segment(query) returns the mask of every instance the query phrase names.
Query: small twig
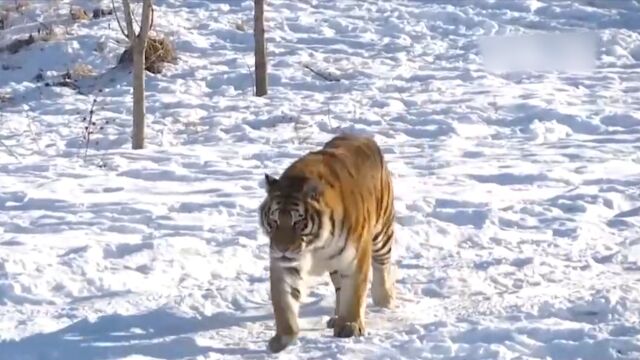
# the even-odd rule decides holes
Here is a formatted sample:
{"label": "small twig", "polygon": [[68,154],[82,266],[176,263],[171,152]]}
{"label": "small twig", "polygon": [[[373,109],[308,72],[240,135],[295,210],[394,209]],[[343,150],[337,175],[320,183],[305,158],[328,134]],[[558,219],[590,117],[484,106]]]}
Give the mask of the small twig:
{"label": "small twig", "polygon": [[30,132],[39,151],[42,152],[42,147],[41,147],[35,132],[33,128],[33,123],[31,117],[30,118],[27,114],[28,125]]}
{"label": "small twig", "polygon": [[21,162],[22,162],[21,158],[16,155],[10,148],[10,147],[5,144],[1,139],[0,141],[0,145],[1,145],[6,149],[9,154],[17,160]]}
{"label": "small twig", "polygon": [[[154,7],[152,5],[151,10],[151,17],[149,26],[149,30],[151,30],[153,28],[154,20],[154,15],[155,15],[154,11]],[[133,19],[136,24],[137,24],[139,29],[142,29],[142,26],[140,22],[138,21],[136,16],[133,16]]]}
{"label": "small twig", "polygon": [[[14,158],[20,162],[22,162],[21,158],[14,153],[9,146],[0,139],[0,145],[1,145],[6,149],[10,156],[14,157]],[[2,112],[0,112],[0,123],[4,122],[3,121],[3,117],[4,117]]]}
{"label": "small twig", "polygon": [[123,0],[123,5],[125,20],[126,30],[127,28],[126,34],[128,41],[129,39],[130,46],[133,46],[136,36],[136,34],[133,25],[133,16],[129,1],[130,0]]}
{"label": "small twig", "polygon": [[133,9],[132,10],[132,14],[133,12],[134,16],[132,16],[133,20],[136,26],[137,24],[138,28],[139,29],[143,28],[142,27],[139,21],[138,22],[136,15],[135,17],[135,11],[137,10]]}
{"label": "small twig", "polygon": [[124,29],[124,28],[119,18],[117,8],[116,10],[115,2],[116,1],[112,0],[113,11],[119,28],[121,32],[125,38],[129,39],[129,36]]}
{"label": "small twig", "polygon": [[[151,15],[149,27],[149,31],[153,28],[155,12],[153,5],[151,8]],[[136,16],[133,16],[133,19],[139,29],[142,29],[142,26],[140,22],[138,21]]]}
{"label": "small twig", "polygon": [[98,99],[94,99],[91,106],[89,113],[89,116],[87,124],[85,127],[85,133],[86,135],[85,144],[84,161],[86,161],[91,135],[93,132],[92,125],[93,127],[93,118],[95,105]]}
{"label": "small twig", "polygon": [[310,66],[305,64],[306,65],[302,65],[307,69],[324,80],[330,82],[338,82],[342,81],[340,79],[329,74],[322,73],[314,69]]}
{"label": "small twig", "polygon": [[246,57],[242,56],[243,59],[251,76],[252,86],[253,93],[252,94],[254,97],[256,94],[256,87],[255,82],[254,73],[249,63],[246,59]]}
{"label": "small twig", "polygon": [[353,116],[352,120],[354,124],[355,123],[357,118],[357,106],[354,102],[353,107]]}
{"label": "small twig", "polygon": [[140,46],[146,46],[146,43],[149,31],[150,31],[153,24],[154,10],[153,4],[149,2],[147,8],[147,3],[143,1],[142,19],[142,23],[140,26],[140,30],[137,36],[139,40],[144,40],[144,43]]}

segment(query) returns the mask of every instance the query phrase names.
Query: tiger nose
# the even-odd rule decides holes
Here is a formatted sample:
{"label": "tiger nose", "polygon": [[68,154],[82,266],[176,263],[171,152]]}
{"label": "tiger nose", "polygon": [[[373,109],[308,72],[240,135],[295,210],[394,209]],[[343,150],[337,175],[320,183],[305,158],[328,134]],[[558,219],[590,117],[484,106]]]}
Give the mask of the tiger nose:
{"label": "tiger nose", "polygon": [[275,243],[274,246],[275,250],[276,250],[284,254],[292,250],[293,246],[293,244],[287,243]]}

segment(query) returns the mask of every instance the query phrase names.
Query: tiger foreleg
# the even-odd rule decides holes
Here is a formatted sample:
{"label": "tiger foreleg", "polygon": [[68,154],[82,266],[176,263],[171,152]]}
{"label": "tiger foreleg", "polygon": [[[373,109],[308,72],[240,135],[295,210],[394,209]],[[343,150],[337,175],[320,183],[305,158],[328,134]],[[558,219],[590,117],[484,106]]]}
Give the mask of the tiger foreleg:
{"label": "tiger foreleg", "polygon": [[276,329],[276,334],[269,340],[268,347],[271,352],[276,353],[283,350],[297,339],[299,331],[298,318],[299,304],[302,294],[300,273],[297,269],[291,268],[283,268],[276,264],[271,264],[270,269],[270,279],[271,299],[275,317]]}
{"label": "tiger foreleg", "polygon": [[366,293],[370,271],[370,254],[363,250],[358,256],[357,261],[355,261],[346,269],[340,271],[341,281],[341,287],[339,301],[338,315],[334,324],[334,336],[339,337],[344,337],[361,336],[365,334],[365,323]]}
{"label": "tiger foreleg", "polygon": [[330,317],[326,324],[328,328],[334,328],[339,312],[340,297],[341,287],[341,277],[337,270],[335,270],[330,272],[331,281],[334,287],[335,293],[335,307],[334,316]]}

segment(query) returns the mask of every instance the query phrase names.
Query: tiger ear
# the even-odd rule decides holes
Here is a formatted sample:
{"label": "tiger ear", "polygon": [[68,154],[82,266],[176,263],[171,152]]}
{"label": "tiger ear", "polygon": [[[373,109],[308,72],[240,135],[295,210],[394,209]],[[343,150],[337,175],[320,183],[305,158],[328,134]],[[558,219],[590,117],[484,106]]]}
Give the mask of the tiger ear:
{"label": "tiger ear", "polygon": [[305,183],[303,191],[305,196],[313,200],[317,200],[322,194],[323,192],[323,188],[322,184],[315,180],[309,180]]}
{"label": "tiger ear", "polygon": [[265,173],[265,183],[267,191],[270,191],[273,187],[277,185],[279,181],[279,179],[274,177],[270,175]]}

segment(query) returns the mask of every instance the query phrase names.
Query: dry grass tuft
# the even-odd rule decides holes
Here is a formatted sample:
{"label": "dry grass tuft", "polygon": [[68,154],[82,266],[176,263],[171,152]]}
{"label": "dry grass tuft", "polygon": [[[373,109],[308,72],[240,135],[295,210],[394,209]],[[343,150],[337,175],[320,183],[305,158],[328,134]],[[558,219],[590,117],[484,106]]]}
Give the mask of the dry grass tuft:
{"label": "dry grass tuft", "polygon": [[[154,37],[150,36],[147,41],[145,52],[145,69],[150,72],[156,74],[162,73],[165,64],[169,63],[173,64],[177,63],[177,54],[174,45],[165,37]],[[127,48],[121,55],[118,61],[118,64],[133,64],[133,55],[130,48]]]}
{"label": "dry grass tuft", "polygon": [[76,79],[93,76],[97,74],[96,73],[95,71],[90,65],[81,63],[80,64],[76,64],[69,72],[71,76],[71,78]]}
{"label": "dry grass tuft", "polygon": [[77,8],[70,7],[69,12],[70,16],[73,21],[85,21],[91,19],[91,18],[87,12],[87,11],[81,8],[75,7]]}

